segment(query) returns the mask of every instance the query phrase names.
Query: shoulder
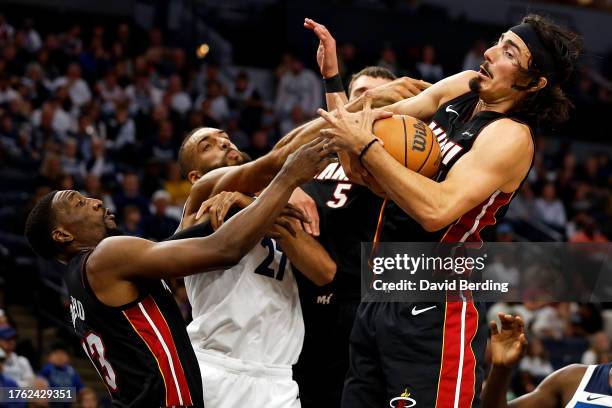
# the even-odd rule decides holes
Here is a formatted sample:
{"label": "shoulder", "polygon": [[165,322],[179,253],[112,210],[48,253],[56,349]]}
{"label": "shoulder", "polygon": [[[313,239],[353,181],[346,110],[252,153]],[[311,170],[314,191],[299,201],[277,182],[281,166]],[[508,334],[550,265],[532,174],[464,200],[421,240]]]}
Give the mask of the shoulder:
{"label": "shoulder", "polygon": [[467,70],[468,71],[463,71],[443,79],[433,85],[424,92],[428,91],[435,94],[438,101],[438,107],[455,98],[470,91],[469,81],[477,75],[477,71]]}
{"label": "shoulder", "polygon": [[529,155],[530,159],[534,148],[534,145],[531,130],[526,124],[507,118],[502,118],[491,123],[484,127],[481,133],[476,140],[473,146],[484,145],[501,149],[509,149],[516,150]]}
{"label": "shoulder", "polygon": [[560,390],[567,388],[576,388],[580,383],[588,367],[587,365],[579,364],[572,364],[554,372],[546,378],[545,382],[550,386]]}
{"label": "shoulder", "polygon": [[86,269],[89,274],[105,271],[117,265],[123,265],[128,256],[139,256],[133,251],[137,250],[140,245],[144,245],[152,242],[141,238],[128,236],[118,236],[107,238],[101,241],[95,248],[87,260]]}

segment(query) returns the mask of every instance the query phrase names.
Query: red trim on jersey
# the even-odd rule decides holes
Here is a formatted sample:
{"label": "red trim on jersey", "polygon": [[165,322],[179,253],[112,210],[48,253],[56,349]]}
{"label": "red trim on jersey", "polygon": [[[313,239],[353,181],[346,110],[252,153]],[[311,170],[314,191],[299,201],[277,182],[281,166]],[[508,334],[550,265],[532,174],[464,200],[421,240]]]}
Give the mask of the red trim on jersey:
{"label": "red trim on jersey", "polygon": [[[443,338],[442,355],[435,408],[454,408],[458,386],[459,388],[457,408],[470,408],[475,395],[475,389],[476,377],[475,373],[477,362],[471,345],[478,328],[478,312],[472,301],[463,302],[453,301],[446,304]],[[463,316],[463,308],[465,304],[465,316]],[[463,345],[461,341],[463,331]]]}
{"label": "red trim on jersey", "polygon": [[178,406],[193,405],[186,377],[169,327],[161,311],[153,298],[148,296],[136,305],[123,311],[124,314],[136,332],[144,341],[156,360],[164,382],[165,390],[165,400],[167,406]]}
{"label": "red trim on jersey", "polygon": [[512,198],[514,193],[505,193],[498,190],[478,205],[463,215],[453,224],[449,227],[440,242],[483,242],[480,233],[484,227],[496,224],[495,214],[501,207],[508,204]]}

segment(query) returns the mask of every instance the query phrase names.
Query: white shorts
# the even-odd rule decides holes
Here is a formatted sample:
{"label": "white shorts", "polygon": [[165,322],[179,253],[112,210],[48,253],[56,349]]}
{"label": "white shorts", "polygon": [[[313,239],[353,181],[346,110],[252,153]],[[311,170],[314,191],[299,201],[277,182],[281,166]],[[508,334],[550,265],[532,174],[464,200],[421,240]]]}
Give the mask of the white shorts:
{"label": "white shorts", "polygon": [[232,358],[216,352],[196,348],[195,353],[199,363],[203,384],[204,402],[206,408],[236,408],[243,407],[266,408],[300,408],[299,391],[297,383],[292,379],[292,371],[291,366],[275,366]]}

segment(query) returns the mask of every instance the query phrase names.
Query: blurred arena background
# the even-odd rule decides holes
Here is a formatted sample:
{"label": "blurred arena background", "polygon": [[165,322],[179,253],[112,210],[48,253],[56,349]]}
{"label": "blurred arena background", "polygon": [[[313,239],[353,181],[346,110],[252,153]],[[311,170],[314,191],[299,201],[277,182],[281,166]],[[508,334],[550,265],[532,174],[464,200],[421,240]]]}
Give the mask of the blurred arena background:
{"label": "blurred arena background", "polygon": [[[316,38],[301,26],[304,17],[311,17],[327,25],[337,41],[343,79],[367,65],[383,65],[395,73],[433,82],[464,69],[478,68],[484,51],[503,29],[529,11],[544,13],[584,35],[586,51],[579,70],[566,90],[576,105],[569,122],[560,129],[543,129],[537,139],[536,164],[497,232],[499,241],[548,241],[607,242],[612,236],[612,150],[609,120],[612,110],[612,0],[487,1],[417,0],[349,0],[321,1],[258,0],[95,1],[75,0],[0,0],[0,349],[1,380],[11,376],[20,386],[74,386],[80,390],[79,407],[109,406],[104,386],[82,352],[68,321],[68,302],[58,266],[35,258],[23,236],[25,219],[34,202],[51,189],[76,189],[103,200],[117,215],[120,225],[129,234],[161,241],[175,231],[190,185],[180,177],[176,157],[185,131],[201,125],[225,128],[236,145],[254,157],[262,156],[285,133],[314,116],[316,109],[324,103],[322,83],[315,60]],[[612,304],[530,303],[503,306],[524,316],[529,328],[530,348],[513,381],[514,396],[530,391],[552,370],[576,362],[591,363],[612,361]],[[176,297],[188,321],[190,309],[182,282],[174,282]],[[491,316],[502,305],[491,305]]]}

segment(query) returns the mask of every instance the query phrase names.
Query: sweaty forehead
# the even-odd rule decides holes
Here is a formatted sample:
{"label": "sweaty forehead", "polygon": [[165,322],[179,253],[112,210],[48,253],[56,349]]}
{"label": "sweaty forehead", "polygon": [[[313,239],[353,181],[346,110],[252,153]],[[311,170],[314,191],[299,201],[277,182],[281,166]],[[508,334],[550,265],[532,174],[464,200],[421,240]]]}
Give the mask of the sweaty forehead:
{"label": "sweaty forehead", "polygon": [[222,130],[214,128],[210,128],[206,127],[207,128],[202,128],[197,130],[191,137],[189,142],[195,145],[199,144],[200,141],[208,137],[215,136],[228,137],[226,133]]}
{"label": "sweaty forehead", "polygon": [[377,77],[373,77],[366,75],[362,75],[355,79],[351,85],[351,92],[354,92],[355,90],[359,90],[363,91],[375,88],[386,83],[391,82],[391,80],[387,78]]}

